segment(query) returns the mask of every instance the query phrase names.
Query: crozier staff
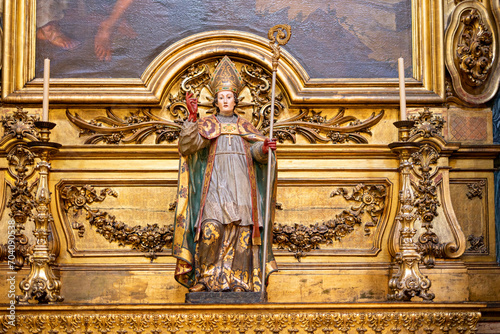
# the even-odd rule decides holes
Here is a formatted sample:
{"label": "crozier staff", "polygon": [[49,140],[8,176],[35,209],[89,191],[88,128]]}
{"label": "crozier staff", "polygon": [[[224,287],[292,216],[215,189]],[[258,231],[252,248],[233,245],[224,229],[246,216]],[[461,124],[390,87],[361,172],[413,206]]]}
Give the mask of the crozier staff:
{"label": "crozier staff", "polygon": [[265,263],[266,276],[278,269],[271,250],[262,260],[263,227],[271,223],[273,214],[266,222],[264,218],[264,204],[267,178],[266,167],[269,153],[271,156],[271,180],[272,189],[276,190],[276,164],[273,152],[276,148],[276,142],[265,137],[248,121],[234,113],[241,87],[241,79],[235,66],[226,55],[217,66],[210,82],[217,114],[197,120],[197,100],[190,93],[186,93],[186,103],[189,113],[188,119],[183,125],[179,139],[179,151],[181,155],[179,171],[179,183],[173,247],[173,254],[177,259],[175,278],[192,292],[212,291],[259,292],[264,288],[261,276],[262,261]]}

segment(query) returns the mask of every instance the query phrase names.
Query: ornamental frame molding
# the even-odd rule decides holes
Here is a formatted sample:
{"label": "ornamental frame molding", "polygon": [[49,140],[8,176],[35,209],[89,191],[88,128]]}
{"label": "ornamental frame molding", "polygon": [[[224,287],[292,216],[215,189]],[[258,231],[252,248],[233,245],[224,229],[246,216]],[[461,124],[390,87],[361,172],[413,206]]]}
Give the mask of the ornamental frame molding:
{"label": "ornamental frame molding", "polygon": [[[170,90],[169,85],[192,64],[208,57],[219,57],[223,55],[255,62],[271,73],[272,53],[266,37],[242,32],[225,30],[196,34],[175,43],[158,55],[149,65],[140,78],[110,79],[98,79],[70,78],[51,79],[50,104],[88,104],[142,106],[163,106],[167,99],[165,92]],[[277,71],[277,82],[281,84],[285,97],[289,102],[290,107],[302,107],[305,101],[311,105],[328,103],[340,105],[367,103],[396,106],[399,102],[398,78],[384,79],[327,79],[311,78],[300,64],[286,50],[282,50],[280,64]],[[4,54],[2,68],[2,101],[13,104],[42,102],[43,82],[42,78],[35,78],[35,66],[36,0],[15,0],[6,2],[4,10]],[[445,82],[443,46],[442,32],[444,28],[443,4],[439,1],[425,0],[412,0],[412,59],[413,73],[411,78],[406,78],[407,100],[410,104],[441,103],[445,98]]]}
{"label": "ornamental frame molding", "polygon": [[412,303],[411,308],[409,304],[397,303],[386,304],[380,303],[351,305],[347,304],[317,304],[313,306],[305,304],[289,304],[285,306],[273,303],[260,305],[182,305],[168,306],[144,305],[139,309],[133,306],[118,306],[111,310],[106,306],[81,306],[79,312],[72,311],[66,306],[49,308],[28,306],[19,308],[14,321],[7,315],[0,316],[0,333],[16,333],[27,332],[44,334],[49,333],[113,333],[122,334],[127,332],[144,333],[215,333],[328,333],[378,333],[382,334],[405,333],[476,333],[478,322],[481,316],[479,310],[484,304],[470,304],[466,306],[458,304],[434,304]]}

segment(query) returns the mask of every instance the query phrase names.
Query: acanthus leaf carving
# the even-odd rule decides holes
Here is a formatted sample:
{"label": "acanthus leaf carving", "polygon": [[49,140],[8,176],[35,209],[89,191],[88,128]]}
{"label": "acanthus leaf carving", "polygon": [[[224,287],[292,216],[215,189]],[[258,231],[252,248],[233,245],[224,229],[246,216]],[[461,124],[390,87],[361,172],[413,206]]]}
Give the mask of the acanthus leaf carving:
{"label": "acanthus leaf carving", "polygon": [[254,309],[245,311],[237,310],[206,310],[204,314],[187,314],[174,310],[170,312],[156,312],[150,315],[145,315],[138,312],[83,315],[66,313],[55,316],[51,315],[25,314],[17,315],[15,323],[6,315],[0,315],[0,333],[57,333],[58,331],[66,333],[117,333],[124,334],[129,332],[158,334],[163,332],[174,333],[180,332],[187,333],[212,333],[216,331],[222,333],[247,333],[251,328],[254,333],[297,333],[301,332],[312,333],[318,332],[327,333],[356,333],[360,334],[371,333],[419,333],[423,331],[427,333],[477,333],[477,325],[481,315],[479,311],[457,310],[439,310],[435,307],[429,311],[376,311],[322,312],[312,311],[294,312],[284,309],[270,310],[265,314]]}
{"label": "acanthus leaf carving", "polygon": [[[172,85],[179,90],[175,93],[167,92],[168,104],[164,107],[169,119],[155,115],[150,109],[140,109],[126,117],[120,117],[108,107],[105,116],[96,118],[89,121],[84,120],[77,114],[66,113],[68,119],[80,129],[80,136],[88,136],[84,144],[96,144],[102,142],[107,144],[132,143],[141,144],[149,137],[155,135],[155,143],[172,142],[178,139],[182,124],[187,117],[187,108],[185,102],[185,94],[189,91],[199,100],[198,104],[207,115],[216,111],[212,104],[213,98],[209,83],[211,77],[208,63],[191,65],[181,77],[180,83]],[[371,135],[370,128],[380,122],[384,114],[383,110],[376,114],[374,113],[365,120],[360,120],[353,116],[345,116],[345,109],[341,108],[335,116],[328,120],[326,116],[321,116],[322,111],[308,110],[301,110],[291,117],[283,119],[282,115],[286,107],[283,102],[283,95],[277,91],[274,104],[275,122],[274,126],[276,139],[281,142],[289,141],[296,144],[298,135],[302,136],[310,143],[331,143],[335,144],[350,142],[359,144],[368,142],[364,135]],[[265,134],[269,131],[271,104],[271,87],[269,74],[261,67],[255,64],[243,64],[240,69],[242,80],[243,88],[238,98],[239,102],[235,112],[251,116],[251,121],[255,127]],[[250,95],[250,101],[244,100]]]}
{"label": "acanthus leaf carving", "polygon": [[449,101],[467,105],[478,105],[486,102],[493,98],[498,90],[500,74],[498,70],[499,63],[496,42],[498,32],[495,29],[498,10],[495,6],[489,8],[480,1],[456,1],[456,5],[451,14],[445,37],[446,48],[445,57],[446,65],[450,75],[456,97],[452,96],[448,97]]}
{"label": "acanthus leaf carving", "polygon": [[335,191],[331,193],[331,197],[341,195],[348,201],[355,201],[359,203],[359,206],[351,206],[350,211],[355,215],[360,216],[365,212],[370,215],[371,221],[366,222],[364,226],[365,235],[369,235],[371,232],[370,227],[374,227],[377,226],[379,219],[385,207],[385,199],[387,195],[385,186],[381,185],[365,185],[361,183],[353,187],[351,195],[345,188],[339,188]]}
{"label": "acanthus leaf carving", "polygon": [[140,109],[136,112],[122,119],[113,112],[111,108],[107,108],[106,117],[98,117],[90,121],[84,121],[78,114],[72,115],[67,109],[66,114],[69,120],[81,129],[79,135],[91,135],[85,140],[85,144],[95,144],[102,142],[108,144],[131,143],[142,144],[150,135],[156,135],[155,143],[158,144],[164,141],[171,142],[177,140],[181,127],[179,123],[169,121],[153,114],[149,109]]}
{"label": "acanthus leaf carving", "polygon": [[0,121],[4,129],[4,133],[0,141],[0,145],[12,139],[21,140],[25,138],[32,141],[39,141],[39,133],[34,123],[40,119],[37,115],[28,115],[28,111],[23,110],[23,108],[18,107],[13,113],[12,115],[2,116]]}
{"label": "acanthus leaf carving", "polygon": [[413,163],[415,175],[417,175],[418,181],[412,183],[415,194],[414,206],[425,232],[420,235],[416,244],[418,253],[422,256],[422,261],[427,268],[434,268],[435,258],[443,258],[445,255],[445,244],[440,243],[440,238],[433,230],[433,219],[438,216],[437,209],[441,204],[438,199],[437,190],[437,184],[441,179],[437,169],[431,166],[436,164],[440,156],[437,150],[432,146],[428,144],[423,144],[418,151],[412,154]]}
{"label": "acanthus leaf carving", "polygon": [[418,115],[410,115],[409,120],[415,121],[415,125],[410,131],[410,140],[413,140],[419,137],[422,138],[428,138],[435,137],[442,138],[442,130],[444,126],[445,121],[442,116],[433,114],[428,107],[425,107],[423,111],[419,111]]}
{"label": "acanthus leaf carving", "polygon": [[[448,152],[459,147],[455,144],[446,142],[443,137],[442,130],[445,120],[439,115],[435,115],[427,108],[417,114],[410,117],[415,125],[411,128],[409,141],[419,144],[420,149],[410,157],[413,164],[411,185],[415,192],[414,206],[417,219],[421,222],[421,226],[425,231],[418,236],[417,247],[423,262],[428,268],[434,267],[435,258],[455,258],[461,255],[465,249],[465,237],[456,218],[451,202],[448,168],[444,168],[438,164],[439,160],[443,151]],[[453,236],[453,240],[445,243],[440,243],[440,237],[432,230],[434,220],[438,215],[438,209],[441,205],[444,212],[438,223],[447,224]],[[441,226],[438,230],[442,230]]]}
{"label": "acanthus leaf carving", "polygon": [[491,48],[493,40],[492,34],[477,9],[472,8],[463,12],[460,18],[463,27],[459,35],[456,55],[458,59],[459,67],[463,81],[471,87],[476,87],[484,84],[492,67],[493,55]]}
{"label": "acanthus leaf carving", "polygon": [[[352,116],[345,116],[345,109],[341,108],[337,114],[329,120],[325,117],[321,116],[321,112],[316,112],[313,110],[302,110],[296,115],[288,119],[276,121],[274,125],[275,136],[281,143],[289,140],[295,143],[297,133],[303,136],[311,143],[318,143],[316,142],[326,143],[330,142],[336,144],[351,141],[357,143],[368,143],[367,139],[361,133],[371,134],[370,127],[378,123],[382,118],[384,114],[383,110],[377,114],[373,113],[368,119],[361,121]],[[262,129],[264,133],[267,133],[268,127]]]}

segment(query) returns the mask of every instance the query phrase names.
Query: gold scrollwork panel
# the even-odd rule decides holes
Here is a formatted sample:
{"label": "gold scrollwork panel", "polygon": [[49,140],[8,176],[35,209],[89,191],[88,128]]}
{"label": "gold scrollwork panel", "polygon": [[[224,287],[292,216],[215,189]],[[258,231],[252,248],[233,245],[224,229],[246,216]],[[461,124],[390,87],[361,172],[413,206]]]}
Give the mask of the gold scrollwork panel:
{"label": "gold scrollwork panel", "polygon": [[[175,208],[176,181],[63,180],[56,185],[57,205],[68,244],[68,249],[73,257],[145,256],[153,260],[160,255],[169,255],[173,231],[173,216]],[[386,228],[390,212],[392,184],[387,178],[360,180],[301,180],[288,179],[279,181],[277,212],[273,229],[273,242],[277,254],[294,256],[298,260],[308,255],[367,256],[374,256],[382,249],[382,234]]]}
{"label": "gold scrollwork panel", "polygon": [[[455,7],[451,15],[449,27],[446,32],[446,65],[451,75],[454,91],[461,100],[473,104],[485,103],[493,97],[498,90],[500,77],[499,64],[498,24],[488,9],[480,1],[463,1]],[[498,3],[492,5],[494,15],[498,16]]]}
{"label": "gold scrollwork panel", "polygon": [[284,254],[279,250],[286,250],[293,253],[298,260],[307,255],[370,256],[376,255],[382,249],[382,235],[387,225],[391,203],[392,183],[387,179],[341,180],[290,180],[279,180],[277,198],[278,206],[276,210],[275,221],[273,228],[273,244],[277,249],[275,254]]}
{"label": "gold scrollwork panel", "polygon": [[56,186],[57,206],[68,245],[68,250],[73,257],[145,256],[153,261],[158,255],[170,253],[171,238],[173,233],[172,224],[174,217],[174,202],[177,189],[176,181],[151,180],[68,180],[63,179]]}
{"label": "gold scrollwork panel", "polygon": [[464,255],[489,255],[490,243],[488,192],[488,184],[487,179],[481,178],[459,178],[450,180],[450,186],[455,212],[467,239],[467,246]]}
{"label": "gold scrollwork panel", "polygon": [[[178,138],[183,121],[187,118],[187,109],[184,96],[189,92],[198,99],[200,117],[215,113],[215,108],[212,104],[214,98],[209,85],[214,68],[219,60],[208,58],[192,65],[182,72],[180,76],[171,82],[165,92],[162,110],[151,110],[151,108],[139,108],[124,115],[118,110],[106,107],[106,114],[89,120],[83,118],[76,112],[66,111],[66,118],[80,130],[80,135],[86,137],[84,144],[117,144],[172,143]],[[282,86],[278,81],[274,103],[275,111],[274,135],[280,143],[294,143],[343,144],[347,143],[366,144],[372,139],[372,128],[378,125],[384,117],[385,111],[379,110],[364,117],[350,115],[352,111],[346,112],[346,108],[340,108],[336,111],[305,108],[297,109],[289,109],[289,102]],[[239,102],[235,112],[251,121],[255,127],[265,134],[269,131],[271,106],[271,77],[264,67],[252,62],[240,60],[235,62],[242,79],[242,90],[238,95]]]}

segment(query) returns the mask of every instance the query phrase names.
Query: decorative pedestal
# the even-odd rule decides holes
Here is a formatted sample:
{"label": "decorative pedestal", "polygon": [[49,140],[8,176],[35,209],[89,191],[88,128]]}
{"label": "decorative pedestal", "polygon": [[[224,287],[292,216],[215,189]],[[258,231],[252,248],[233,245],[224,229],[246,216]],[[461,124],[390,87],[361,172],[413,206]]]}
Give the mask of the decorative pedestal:
{"label": "decorative pedestal", "polygon": [[[195,292],[187,293],[185,301],[189,304],[255,304],[264,302],[261,300],[262,294],[259,292],[208,292]],[[266,300],[267,302],[267,295]]]}
{"label": "decorative pedestal", "polygon": [[36,165],[39,170],[39,180],[38,187],[35,198],[35,204],[36,214],[34,220],[35,224],[35,228],[33,232],[36,238],[36,242],[33,248],[33,253],[29,256],[30,272],[27,277],[22,280],[19,285],[21,291],[24,295],[16,296],[16,300],[21,304],[27,304],[30,299],[35,299],[39,304],[59,302],[64,299],[60,296],[60,282],[54,275],[51,267],[55,259],[53,254],[51,254],[48,246],[49,224],[54,221],[52,215],[49,211],[51,196],[48,185],[48,176],[50,168],[50,156],[58,152],[62,144],[54,143],[49,141],[50,130],[54,128],[56,124],[50,122],[38,121],[34,123],[40,130],[40,141],[30,142],[28,145],[41,161]]}

